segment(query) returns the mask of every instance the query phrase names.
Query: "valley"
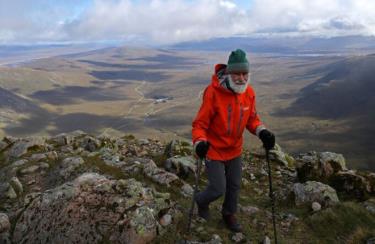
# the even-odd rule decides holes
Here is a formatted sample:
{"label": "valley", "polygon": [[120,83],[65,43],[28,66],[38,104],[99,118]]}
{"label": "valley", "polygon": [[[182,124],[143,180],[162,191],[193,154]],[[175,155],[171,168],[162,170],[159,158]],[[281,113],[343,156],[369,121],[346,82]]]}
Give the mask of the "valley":
{"label": "valley", "polygon": [[[116,134],[121,133],[132,134],[142,138],[156,138],[167,141],[173,138],[190,140],[191,123],[200,106],[203,90],[209,84],[215,63],[226,63],[228,52],[220,51],[157,49],[115,47],[33,60],[29,62],[0,66],[0,86],[1,90],[0,119],[1,135],[21,137],[33,135],[53,135],[78,129],[91,133],[98,134],[104,132]],[[293,154],[312,150],[319,151],[333,151],[344,154],[351,167],[361,169],[375,169],[372,163],[375,159],[372,140],[374,115],[371,109],[375,97],[370,86],[360,84],[373,84],[374,62],[372,55],[281,55],[249,52],[251,83],[257,93],[257,109],[263,121],[269,129],[275,132],[278,144],[285,150]],[[354,103],[350,113],[342,113],[340,108],[352,100],[346,94],[352,87],[356,87],[353,91],[358,98],[366,90],[365,102]],[[259,150],[260,145],[258,139],[245,133],[245,148]],[[365,74],[365,78],[358,75],[346,76],[353,73],[353,67],[361,74]]]}

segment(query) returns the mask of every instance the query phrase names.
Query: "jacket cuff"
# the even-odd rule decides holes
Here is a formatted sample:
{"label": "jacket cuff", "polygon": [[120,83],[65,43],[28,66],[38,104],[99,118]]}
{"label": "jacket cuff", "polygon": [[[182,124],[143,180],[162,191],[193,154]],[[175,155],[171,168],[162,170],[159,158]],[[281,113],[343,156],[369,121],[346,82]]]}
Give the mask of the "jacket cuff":
{"label": "jacket cuff", "polygon": [[258,138],[259,136],[259,135],[261,131],[266,129],[267,128],[263,125],[259,125],[256,129],[256,134]]}
{"label": "jacket cuff", "polygon": [[200,138],[196,141],[195,142],[193,146],[193,150],[195,153],[197,145],[201,142],[203,141],[207,141],[203,138]]}

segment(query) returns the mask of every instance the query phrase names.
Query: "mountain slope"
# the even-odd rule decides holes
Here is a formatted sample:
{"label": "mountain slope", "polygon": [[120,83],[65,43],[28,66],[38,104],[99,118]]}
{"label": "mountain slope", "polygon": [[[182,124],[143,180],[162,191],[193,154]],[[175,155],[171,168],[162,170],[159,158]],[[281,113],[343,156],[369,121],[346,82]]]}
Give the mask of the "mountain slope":
{"label": "mountain slope", "polygon": [[[264,153],[251,153],[245,150],[243,156],[241,190],[238,203],[237,218],[243,226],[243,233],[232,233],[223,225],[221,213],[223,198],[218,199],[210,204],[210,219],[205,221],[193,213],[191,231],[187,233],[188,217],[194,190],[196,165],[190,142],[174,140],[169,143],[153,139],[138,139],[131,135],[119,134],[114,137],[104,133],[97,137],[81,131],[75,131],[54,136],[21,138],[5,137],[0,142],[0,243],[187,243],[191,244],[224,243],[265,243],[264,239],[273,239],[271,207],[268,191],[268,178]],[[375,237],[375,174],[348,170],[343,155],[329,152],[302,154],[295,159],[278,148],[270,152],[276,207],[275,216],[280,243],[365,243]],[[209,182],[203,171],[198,183],[201,190]]]}
{"label": "mountain slope", "polygon": [[371,113],[375,105],[375,55],[368,55],[368,56],[356,58],[351,58],[331,65],[326,68],[327,74],[315,82],[303,88],[300,93],[300,97],[295,102],[290,109],[298,113],[327,118],[352,118],[367,115],[369,122],[374,120],[375,113]]}
{"label": "mountain slope", "polygon": [[40,107],[36,105],[31,101],[27,99],[21,97],[17,95],[10,91],[0,87],[0,108],[5,108],[13,110],[17,112],[24,113],[36,113],[41,112],[41,111]]}
{"label": "mountain slope", "polygon": [[[277,110],[274,115],[285,119],[290,118],[294,118],[298,121],[304,121],[308,122],[304,126],[280,135],[283,141],[293,141],[300,140],[299,144],[306,150],[311,150],[311,147],[319,147],[325,150],[341,151],[346,157],[351,158],[352,165],[358,168],[367,169],[374,169],[373,162],[375,159],[373,144],[373,136],[375,133],[374,123],[375,125],[375,55],[364,56],[347,58],[341,61],[315,69],[312,73],[316,72],[322,74],[321,77],[314,82],[302,88],[297,94],[297,99],[287,108]],[[309,143],[300,143],[306,138],[310,138]],[[319,145],[308,145],[315,141],[319,141]]]}

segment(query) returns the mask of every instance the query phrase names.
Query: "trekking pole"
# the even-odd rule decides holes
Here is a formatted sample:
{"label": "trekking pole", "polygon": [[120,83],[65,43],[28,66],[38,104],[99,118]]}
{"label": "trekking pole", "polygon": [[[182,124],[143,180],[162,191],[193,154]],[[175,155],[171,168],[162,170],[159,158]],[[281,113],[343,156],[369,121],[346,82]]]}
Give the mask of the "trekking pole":
{"label": "trekking pole", "polygon": [[192,198],[191,207],[189,213],[189,218],[187,230],[187,233],[190,233],[192,217],[193,215],[195,203],[195,197],[198,191],[198,186],[200,178],[200,171],[202,160],[203,159],[199,158],[197,160],[197,168],[195,174],[195,181],[194,192]]}
{"label": "trekking pole", "polygon": [[275,202],[273,190],[272,186],[272,182],[271,167],[269,157],[269,150],[266,149],[266,159],[268,167],[269,189],[269,195],[271,200],[272,214],[272,218],[274,234],[275,244],[277,244],[278,243],[277,238],[277,234],[275,216]]}

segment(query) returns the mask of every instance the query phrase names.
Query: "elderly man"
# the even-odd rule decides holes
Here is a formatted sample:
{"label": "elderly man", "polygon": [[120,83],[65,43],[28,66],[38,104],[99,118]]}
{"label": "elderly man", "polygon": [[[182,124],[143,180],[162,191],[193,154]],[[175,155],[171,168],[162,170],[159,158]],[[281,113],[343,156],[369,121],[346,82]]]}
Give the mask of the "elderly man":
{"label": "elderly man", "polygon": [[221,196],[225,194],[224,201],[222,207],[222,217],[227,227],[234,232],[240,232],[243,230],[235,217],[241,181],[242,163],[241,157],[243,141],[243,132],[245,128],[253,134],[258,136],[261,140],[266,150],[273,149],[275,142],[275,137],[262,123],[256,111],[255,98],[255,92],[249,84],[249,65],[245,51],[238,49],[230,53],[227,65],[218,63],[215,67],[215,73],[212,77],[212,82],[205,90],[203,97],[203,102],[197,115],[192,125],[192,134],[195,152],[198,157],[205,158],[206,173],[209,182],[205,190],[196,194],[195,199],[198,206],[198,213],[201,218],[209,219],[209,204]]}

